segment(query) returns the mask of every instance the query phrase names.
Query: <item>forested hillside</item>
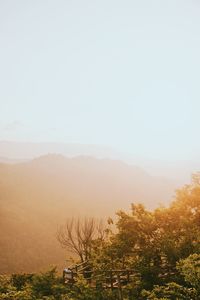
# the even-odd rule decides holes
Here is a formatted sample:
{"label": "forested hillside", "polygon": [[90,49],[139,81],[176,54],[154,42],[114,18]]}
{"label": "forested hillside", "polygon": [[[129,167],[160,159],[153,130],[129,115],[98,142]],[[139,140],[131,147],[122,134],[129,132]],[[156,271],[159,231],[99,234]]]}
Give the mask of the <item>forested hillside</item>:
{"label": "forested hillside", "polygon": [[69,159],[59,155],[48,155],[33,160],[29,162],[10,165],[8,164],[0,164],[0,228],[1,232],[0,249],[0,273],[7,273],[23,271],[29,272],[36,271],[51,264],[55,264],[61,266],[65,264],[66,253],[60,247],[57,242],[55,237],[57,226],[69,217],[84,215],[102,218],[113,216],[116,211],[120,209],[128,209],[133,202],[142,202],[149,208],[157,207],[159,203],[167,203],[173,196],[175,188],[177,187],[175,183],[158,177],[152,177],[139,168],[127,165],[119,161],[106,160],[101,160],[88,157],[78,157]]}
{"label": "forested hillside", "polygon": [[[61,231],[61,237],[60,241],[68,249],[80,250],[80,258],[88,265],[87,269],[77,273],[77,266],[75,269],[76,275],[64,282],[61,277],[56,275],[56,270],[52,269],[42,274],[14,274],[10,277],[0,276],[0,299],[31,300],[41,299],[56,300],[154,300],[200,300],[200,294],[200,179],[199,175],[194,175],[192,184],[185,186],[177,192],[175,200],[171,204],[169,208],[158,208],[152,211],[148,210],[141,204],[134,204],[128,212],[122,210],[118,212],[116,221],[109,219],[108,223],[99,236],[91,235],[86,232],[94,232],[96,223],[90,219],[83,223],[77,222],[70,223],[69,230]],[[71,244],[66,241],[76,241],[75,233],[82,234],[79,241]],[[112,230],[113,222],[116,227]],[[79,244],[82,240],[84,247]],[[71,230],[75,227],[78,231]]]}

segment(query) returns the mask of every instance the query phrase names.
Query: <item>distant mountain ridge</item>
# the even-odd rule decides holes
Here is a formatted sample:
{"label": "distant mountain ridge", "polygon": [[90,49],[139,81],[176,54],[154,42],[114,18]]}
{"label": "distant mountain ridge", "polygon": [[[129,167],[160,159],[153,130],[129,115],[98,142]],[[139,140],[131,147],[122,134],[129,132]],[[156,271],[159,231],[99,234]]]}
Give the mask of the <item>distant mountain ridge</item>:
{"label": "distant mountain ridge", "polygon": [[65,254],[58,244],[55,237],[57,226],[69,217],[84,216],[93,216],[106,218],[113,215],[117,210],[129,208],[132,202],[142,202],[149,207],[154,207],[161,203],[167,203],[173,197],[174,191],[177,187],[175,182],[157,177],[153,177],[140,168],[132,166],[120,161],[107,159],[97,159],[90,157],[82,156],[71,158],[67,158],[61,155],[51,154],[25,162],[16,164],[0,164],[0,251],[1,255],[0,262],[0,273],[6,273],[24,271],[29,272],[36,271],[41,268],[53,264],[60,266],[65,263]]}
{"label": "distant mountain ridge", "polygon": [[42,142],[44,143],[28,142],[0,141],[0,158],[1,156],[0,162],[16,163],[22,161],[30,160],[36,157],[43,156],[49,153],[54,153],[61,154],[68,157],[83,156],[91,156],[97,158],[106,158],[111,159],[120,160],[132,165],[136,165],[143,168],[147,171],[152,175],[157,176],[161,176],[175,179],[181,184],[189,183],[191,178],[191,174],[196,171],[200,171],[200,158],[196,158],[190,159],[186,161],[165,161],[163,160],[139,157],[128,154],[124,154],[117,151],[109,147],[105,147],[100,145],[87,145],[75,143],[56,143]]}

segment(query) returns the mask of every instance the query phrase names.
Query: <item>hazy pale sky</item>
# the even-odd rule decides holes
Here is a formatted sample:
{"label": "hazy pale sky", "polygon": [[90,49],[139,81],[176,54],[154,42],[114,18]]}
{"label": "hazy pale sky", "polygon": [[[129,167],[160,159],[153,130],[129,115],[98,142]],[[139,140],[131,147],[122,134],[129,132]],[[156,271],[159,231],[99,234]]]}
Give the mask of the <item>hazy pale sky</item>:
{"label": "hazy pale sky", "polygon": [[200,0],[125,0],[121,1],[113,0],[31,0],[0,0],[0,140],[39,141],[74,142],[86,144],[96,144],[112,146],[119,151],[147,157],[163,159],[191,159],[199,157],[200,149],[199,131],[200,127]]}

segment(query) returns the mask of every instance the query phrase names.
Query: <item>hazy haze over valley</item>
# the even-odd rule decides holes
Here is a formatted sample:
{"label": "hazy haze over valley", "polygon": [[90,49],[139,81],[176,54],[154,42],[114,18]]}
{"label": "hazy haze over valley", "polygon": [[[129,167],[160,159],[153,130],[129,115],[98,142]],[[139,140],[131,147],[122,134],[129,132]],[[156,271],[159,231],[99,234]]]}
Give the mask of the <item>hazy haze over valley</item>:
{"label": "hazy haze over valley", "polygon": [[[97,159],[90,157],[79,156],[72,158],[67,158],[61,155],[52,154],[40,157],[30,161],[16,164],[0,163],[0,211],[1,233],[0,252],[5,254],[0,261],[0,273],[5,273],[21,271],[35,271],[39,268],[44,268],[51,264],[62,266],[65,260],[64,252],[59,246],[55,238],[57,226],[70,217],[85,216],[102,218],[106,220],[110,215],[112,218],[117,210],[124,209],[128,210],[133,202],[142,202],[149,208],[153,208],[157,206],[161,203],[169,203],[169,200],[173,198],[175,188],[177,188],[176,182],[157,177],[152,177],[141,168],[128,165],[120,161],[107,159]],[[26,249],[22,257],[21,252]]]}

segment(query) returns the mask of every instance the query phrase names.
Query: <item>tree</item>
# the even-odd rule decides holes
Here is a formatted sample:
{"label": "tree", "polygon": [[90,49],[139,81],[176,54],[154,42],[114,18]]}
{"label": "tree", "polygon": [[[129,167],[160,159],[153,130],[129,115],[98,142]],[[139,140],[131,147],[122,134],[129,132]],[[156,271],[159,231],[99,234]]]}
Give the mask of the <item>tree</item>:
{"label": "tree", "polygon": [[[117,232],[113,236],[110,244],[106,245],[104,253],[108,254],[114,268],[120,268],[119,262],[121,261],[121,268],[125,265],[135,270],[141,275],[141,279],[144,289],[152,289],[154,285],[163,285],[166,283],[174,281],[181,285],[183,278],[175,267],[178,261],[187,257],[191,254],[200,252],[200,177],[197,173],[193,178],[192,184],[185,186],[177,192],[176,197],[169,208],[159,208],[153,211],[148,211],[140,204],[132,204],[131,213],[126,213],[121,210],[118,214],[118,219],[116,224]],[[109,266],[106,260],[106,266]]]}
{"label": "tree", "polygon": [[190,283],[191,285],[191,286],[195,287],[199,294],[200,294],[200,254],[193,254],[191,255],[185,259],[181,260],[180,261],[177,265],[177,268],[184,277],[186,282]]}
{"label": "tree", "polygon": [[142,295],[144,298],[142,299],[157,300],[169,300],[167,299],[175,300],[179,299],[186,300],[191,300],[191,299],[195,300],[199,299],[197,294],[195,290],[193,289],[187,288],[180,285],[174,282],[170,282],[172,283],[169,283],[164,286],[154,286],[153,290],[151,291],[142,291]]}
{"label": "tree", "polygon": [[91,256],[92,247],[94,240],[103,240],[105,235],[105,226],[103,220],[97,220],[94,218],[85,218],[83,219],[79,218],[75,219],[73,218],[67,220],[65,224],[59,227],[57,233],[57,238],[62,247],[75,254],[79,257],[81,262],[87,261]]}

